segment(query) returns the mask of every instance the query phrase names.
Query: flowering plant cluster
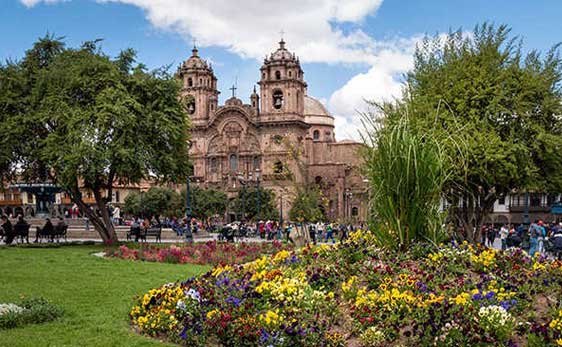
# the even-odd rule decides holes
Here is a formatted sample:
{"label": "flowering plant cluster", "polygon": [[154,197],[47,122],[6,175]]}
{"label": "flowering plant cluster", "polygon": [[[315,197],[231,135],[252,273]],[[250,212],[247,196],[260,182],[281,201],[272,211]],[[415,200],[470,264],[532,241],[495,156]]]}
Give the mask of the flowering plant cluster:
{"label": "flowering plant cluster", "polygon": [[288,250],[293,247],[290,245],[284,245],[278,241],[271,242],[231,243],[226,243],[214,241],[209,241],[204,243],[193,243],[180,245],[160,246],[141,245],[141,248],[130,248],[126,245],[123,245],[118,248],[110,248],[106,250],[106,256],[132,260],[137,260],[172,263],[208,264],[215,265],[229,263],[242,263],[251,261],[265,254],[272,254],[282,250]]}
{"label": "flowering plant cluster", "polygon": [[562,313],[559,300],[562,295],[562,263],[540,257],[532,258],[520,250],[497,251],[473,246],[466,243],[435,247],[415,245],[407,252],[397,252],[376,248],[372,233],[359,231],[351,234],[349,240],[336,245],[307,246],[296,250],[281,250],[274,255],[264,256],[245,264],[234,263],[218,265],[204,275],[154,289],[139,298],[130,315],[133,324],[145,334],[162,337],[189,346],[398,346],[523,346],[530,345],[551,346],[562,345]]}
{"label": "flowering plant cluster", "polygon": [[60,307],[56,306],[44,299],[40,298],[26,298],[22,297],[21,301],[16,304],[12,303],[0,303],[0,329],[9,329],[18,327],[29,324],[35,324],[52,321],[62,316],[63,311]]}

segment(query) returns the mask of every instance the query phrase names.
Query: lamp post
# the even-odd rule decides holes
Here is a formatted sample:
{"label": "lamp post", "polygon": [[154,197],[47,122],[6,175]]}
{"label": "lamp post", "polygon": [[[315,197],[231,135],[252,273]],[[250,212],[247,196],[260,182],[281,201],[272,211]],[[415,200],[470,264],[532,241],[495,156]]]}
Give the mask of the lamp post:
{"label": "lamp post", "polygon": [[255,169],[256,181],[256,195],[257,213],[256,222],[259,223],[260,219],[260,169],[258,168]]}
{"label": "lamp post", "polygon": [[245,205],[246,185],[246,181],[242,173],[239,173],[238,177],[237,177],[240,182],[240,183],[242,186],[242,209],[241,222],[245,222]]}
{"label": "lamp post", "polygon": [[283,196],[284,195],[280,194],[280,210],[279,223],[280,227],[282,226],[283,222]]}
{"label": "lamp post", "polygon": [[346,188],[344,194],[344,218],[348,219],[349,215],[350,199],[352,195],[352,194],[349,188]]}
{"label": "lamp post", "polygon": [[[191,236],[191,229],[192,211],[191,200],[190,181],[192,172],[190,164],[188,174],[186,182],[186,217],[187,221],[186,226],[187,230],[186,234],[186,238],[190,238]],[[190,140],[188,143],[188,156],[189,154],[189,149],[191,149],[192,144]]]}

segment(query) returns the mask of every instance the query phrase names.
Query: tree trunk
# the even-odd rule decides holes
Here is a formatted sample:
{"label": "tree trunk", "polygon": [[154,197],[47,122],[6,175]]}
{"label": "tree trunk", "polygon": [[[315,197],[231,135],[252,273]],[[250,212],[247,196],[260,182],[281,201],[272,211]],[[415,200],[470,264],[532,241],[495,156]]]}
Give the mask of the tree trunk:
{"label": "tree trunk", "polygon": [[82,200],[82,195],[77,186],[67,191],[71,199],[86,216],[92,224],[94,228],[99,234],[104,244],[114,245],[119,241],[113,226],[110,220],[108,212],[104,205],[103,199],[99,190],[93,192],[96,200],[96,204],[100,209],[100,203],[102,207],[102,219]]}
{"label": "tree trunk", "polygon": [[[110,218],[108,209],[106,205],[106,199],[103,197],[99,188],[95,188],[97,189],[93,189],[94,196],[99,210],[101,210],[102,220],[104,228],[104,231],[109,239],[103,241],[110,245],[118,244],[118,238],[113,225]],[[96,216],[98,219],[100,218]]]}

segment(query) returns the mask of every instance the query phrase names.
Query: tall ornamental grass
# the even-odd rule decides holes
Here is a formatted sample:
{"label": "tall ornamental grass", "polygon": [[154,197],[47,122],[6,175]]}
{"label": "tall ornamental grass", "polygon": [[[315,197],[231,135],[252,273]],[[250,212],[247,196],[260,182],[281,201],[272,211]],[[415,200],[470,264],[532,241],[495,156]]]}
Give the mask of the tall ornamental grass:
{"label": "tall ornamental grass", "polygon": [[403,116],[398,119],[381,127],[371,119],[366,125],[364,136],[367,147],[364,153],[365,159],[365,170],[370,186],[370,202],[371,210],[369,220],[370,227],[376,235],[379,245],[393,249],[406,249],[414,241],[429,241],[435,243],[442,241],[444,235],[442,227],[445,215],[440,211],[441,193],[450,171],[446,154],[433,132],[416,130],[408,116]]}

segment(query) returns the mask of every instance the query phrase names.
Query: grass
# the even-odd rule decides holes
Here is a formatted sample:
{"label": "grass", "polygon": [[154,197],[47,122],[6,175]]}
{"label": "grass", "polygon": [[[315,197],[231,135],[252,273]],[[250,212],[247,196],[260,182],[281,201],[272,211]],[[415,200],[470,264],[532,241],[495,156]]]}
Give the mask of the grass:
{"label": "grass", "polygon": [[7,330],[0,330],[0,346],[163,346],[170,345],[135,334],[129,326],[128,313],[133,303],[134,296],[142,294],[150,289],[175,280],[183,280],[206,271],[206,266],[127,261],[116,259],[101,259],[90,254],[104,250],[102,246],[67,246],[69,247],[37,249],[29,248],[0,247],[0,303],[18,302],[20,295],[42,297],[63,308],[65,312],[63,317],[53,322]]}

